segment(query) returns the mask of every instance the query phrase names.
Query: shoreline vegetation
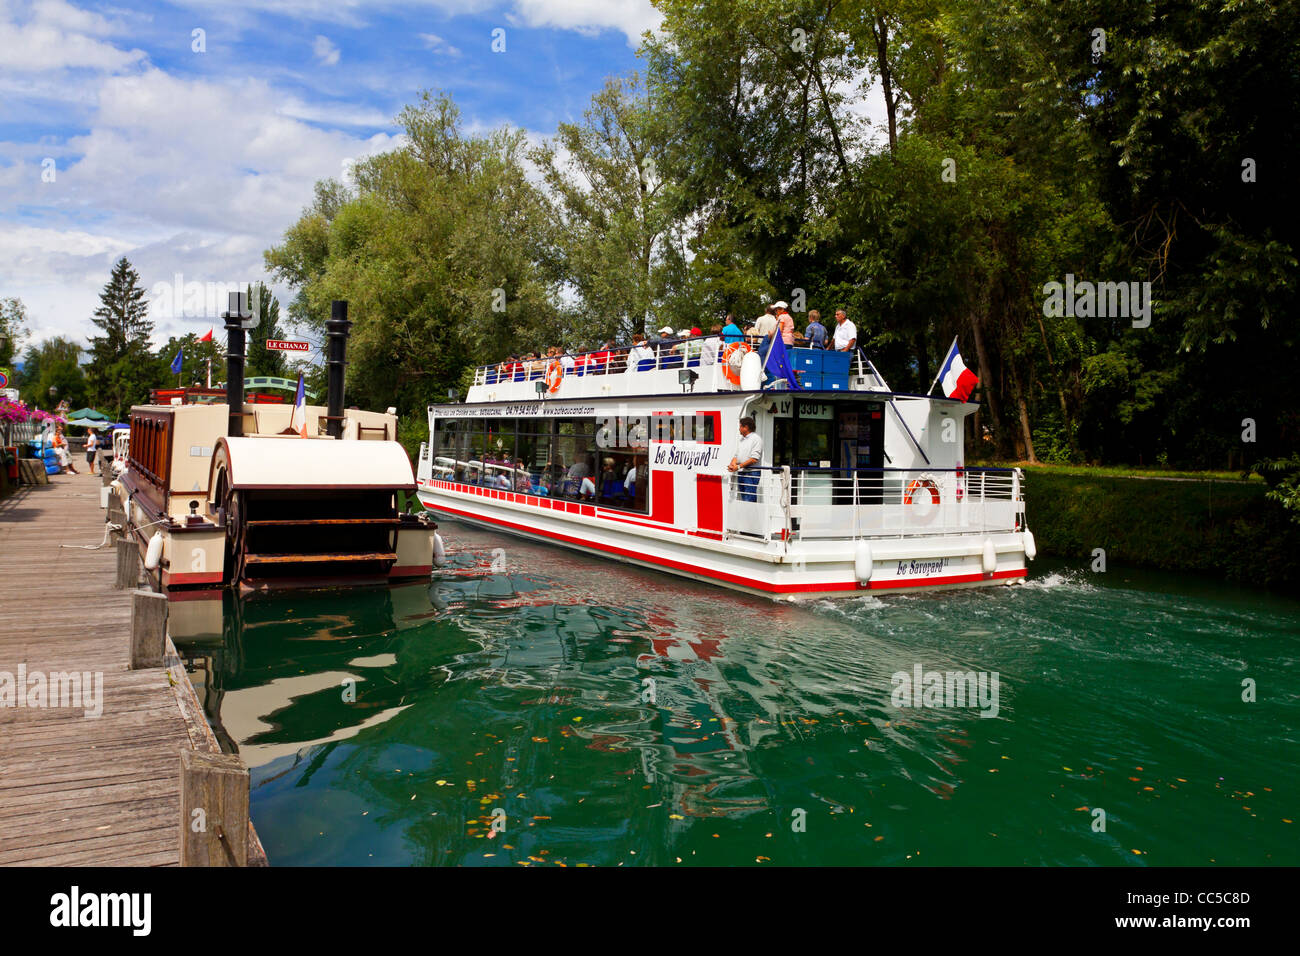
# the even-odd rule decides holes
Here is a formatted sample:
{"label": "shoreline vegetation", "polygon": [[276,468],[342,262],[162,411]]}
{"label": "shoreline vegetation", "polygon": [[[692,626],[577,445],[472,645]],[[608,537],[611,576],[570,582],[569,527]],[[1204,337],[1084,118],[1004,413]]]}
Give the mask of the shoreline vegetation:
{"label": "shoreline vegetation", "polygon": [[1042,555],[1081,561],[1081,567],[1092,567],[1102,549],[1106,564],[1211,574],[1228,582],[1279,590],[1300,584],[1300,529],[1281,504],[1267,497],[1268,484],[1258,476],[1227,472],[1161,472],[1150,469],[1092,468],[1061,466],[1023,466],[1026,476],[1028,523]]}

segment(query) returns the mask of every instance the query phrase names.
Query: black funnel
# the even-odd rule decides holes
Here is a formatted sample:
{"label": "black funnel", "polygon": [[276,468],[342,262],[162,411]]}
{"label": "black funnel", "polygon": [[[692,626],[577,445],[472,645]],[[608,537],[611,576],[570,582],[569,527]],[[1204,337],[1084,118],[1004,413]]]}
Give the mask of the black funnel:
{"label": "black funnel", "polygon": [[331,307],[331,317],[327,323],[327,433],[335,439],[341,439],[343,430],[344,386],[346,362],[346,345],[351,323],[347,319],[347,301],[334,300]]}

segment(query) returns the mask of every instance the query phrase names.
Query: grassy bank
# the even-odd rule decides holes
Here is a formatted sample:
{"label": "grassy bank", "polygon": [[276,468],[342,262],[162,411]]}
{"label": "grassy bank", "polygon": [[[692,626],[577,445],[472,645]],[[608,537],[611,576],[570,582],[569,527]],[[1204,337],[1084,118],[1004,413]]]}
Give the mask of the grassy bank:
{"label": "grassy bank", "polygon": [[1095,548],[1104,548],[1107,561],[1155,568],[1211,573],[1234,582],[1278,588],[1300,585],[1300,528],[1279,505],[1266,499],[1263,481],[1182,476],[1182,481],[1085,470],[1037,467],[1025,469],[1028,522],[1042,554],[1090,561]]}

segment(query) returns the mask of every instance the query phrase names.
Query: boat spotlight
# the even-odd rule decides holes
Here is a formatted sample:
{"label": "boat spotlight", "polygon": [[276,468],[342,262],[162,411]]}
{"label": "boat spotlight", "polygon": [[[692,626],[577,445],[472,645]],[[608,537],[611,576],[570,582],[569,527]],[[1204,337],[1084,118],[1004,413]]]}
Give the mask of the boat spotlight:
{"label": "boat spotlight", "polygon": [[685,388],[690,387],[693,391],[693,384],[698,378],[698,373],[692,369],[680,369],[678,373],[678,379],[680,384]]}

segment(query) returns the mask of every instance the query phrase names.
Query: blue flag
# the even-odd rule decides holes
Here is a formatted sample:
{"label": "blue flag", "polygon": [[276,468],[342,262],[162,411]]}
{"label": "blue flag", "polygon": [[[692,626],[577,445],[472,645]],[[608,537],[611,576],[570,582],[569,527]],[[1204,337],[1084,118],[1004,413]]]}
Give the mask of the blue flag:
{"label": "blue flag", "polygon": [[786,379],[789,390],[803,390],[794,372],[789,363],[789,357],[781,334],[777,332],[772,335],[772,342],[764,363],[764,370],[772,375],[773,379]]}
{"label": "blue flag", "polygon": [[180,349],[171,364],[170,369],[173,374],[180,374],[182,369],[183,357],[183,349]]}

